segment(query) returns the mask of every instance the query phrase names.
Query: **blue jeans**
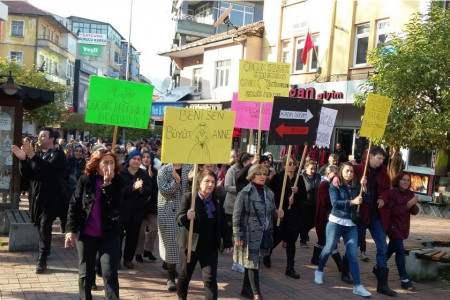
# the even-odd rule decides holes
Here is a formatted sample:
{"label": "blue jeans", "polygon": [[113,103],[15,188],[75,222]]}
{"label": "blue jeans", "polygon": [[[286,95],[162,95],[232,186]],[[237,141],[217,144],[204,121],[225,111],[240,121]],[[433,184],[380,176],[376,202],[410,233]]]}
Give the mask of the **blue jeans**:
{"label": "blue jeans", "polygon": [[374,241],[375,242],[377,251],[376,256],[377,266],[383,268],[387,268],[387,248],[386,235],[382,227],[381,220],[375,220],[369,224],[368,228]]}
{"label": "blue jeans", "polygon": [[387,261],[395,251],[395,260],[399,275],[402,280],[407,280],[408,278],[406,271],[405,262],[405,257],[404,244],[402,239],[392,239],[390,238],[387,251]]}
{"label": "blue jeans", "polygon": [[318,270],[322,272],[327,261],[331,253],[336,247],[337,243],[342,235],[346,247],[346,251],[345,255],[349,262],[349,268],[354,280],[354,284],[355,286],[360,284],[360,278],[358,262],[357,258],[358,236],[358,230],[356,226],[343,226],[332,222],[328,222],[326,228],[326,243],[320,255],[319,260],[319,265]]}

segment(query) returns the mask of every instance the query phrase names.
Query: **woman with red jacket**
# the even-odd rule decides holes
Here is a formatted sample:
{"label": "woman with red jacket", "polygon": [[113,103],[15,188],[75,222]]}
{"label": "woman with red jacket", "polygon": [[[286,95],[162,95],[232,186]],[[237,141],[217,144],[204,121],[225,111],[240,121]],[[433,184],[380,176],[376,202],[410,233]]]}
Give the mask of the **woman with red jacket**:
{"label": "woman with red jacket", "polygon": [[390,239],[387,252],[387,258],[389,259],[395,251],[395,258],[396,264],[401,280],[401,287],[406,290],[414,291],[415,289],[408,277],[406,273],[404,247],[403,240],[408,238],[410,229],[410,215],[417,215],[419,211],[417,204],[418,198],[410,189],[411,183],[411,177],[409,172],[402,171],[393,179],[392,188],[388,192],[389,198],[387,205],[390,212],[390,218],[388,227],[386,232]]}

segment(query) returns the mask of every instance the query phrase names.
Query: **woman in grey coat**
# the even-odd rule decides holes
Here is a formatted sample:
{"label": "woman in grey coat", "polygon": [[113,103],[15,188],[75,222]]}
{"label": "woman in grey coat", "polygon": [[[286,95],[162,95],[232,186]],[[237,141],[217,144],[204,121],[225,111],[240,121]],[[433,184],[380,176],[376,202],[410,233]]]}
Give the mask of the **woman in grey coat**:
{"label": "woman in grey coat", "polygon": [[233,234],[236,246],[234,250],[233,258],[234,262],[242,264],[245,268],[245,275],[241,295],[245,297],[256,299],[262,299],[259,287],[259,267],[260,257],[268,255],[270,250],[273,245],[273,239],[272,235],[274,223],[277,217],[282,218],[284,214],[282,210],[277,211],[274,201],[274,194],[269,188],[265,186],[265,181],[269,171],[263,165],[257,164],[250,168],[248,173],[247,180],[251,182],[245,187],[241,191],[238,195],[234,206],[233,215]]}

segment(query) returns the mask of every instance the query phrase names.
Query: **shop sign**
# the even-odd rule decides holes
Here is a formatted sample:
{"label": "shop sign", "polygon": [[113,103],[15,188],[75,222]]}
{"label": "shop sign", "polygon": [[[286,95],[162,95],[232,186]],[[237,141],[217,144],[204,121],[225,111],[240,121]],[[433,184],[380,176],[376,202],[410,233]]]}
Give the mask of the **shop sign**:
{"label": "shop sign", "polygon": [[79,54],[85,56],[101,56],[101,47],[100,45],[96,45],[80,44],[79,49]]}
{"label": "shop sign", "polygon": [[164,111],[165,107],[183,107],[183,104],[175,104],[177,103],[169,104],[161,104],[156,102],[154,103],[153,104],[151,110],[151,118],[155,120],[163,120],[164,115]]}
{"label": "shop sign", "polygon": [[98,68],[92,65],[91,65],[84,61],[80,61],[80,69],[82,72],[87,73],[91,75],[97,75],[98,73]]}
{"label": "shop sign", "polygon": [[188,103],[187,108],[198,109],[216,110],[222,110],[222,104],[198,104],[192,103],[194,104],[189,104]]}
{"label": "shop sign", "polygon": [[103,45],[107,45],[107,36],[106,34],[88,33],[84,33],[80,32],[78,36],[79,40],[77,41],[81,44],[86,44]]}

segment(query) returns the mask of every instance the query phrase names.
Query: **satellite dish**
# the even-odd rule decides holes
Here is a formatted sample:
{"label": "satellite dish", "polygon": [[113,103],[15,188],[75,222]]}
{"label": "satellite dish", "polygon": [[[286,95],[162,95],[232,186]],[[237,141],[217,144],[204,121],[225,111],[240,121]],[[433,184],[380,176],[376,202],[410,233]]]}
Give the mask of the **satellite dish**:
{"label": "satellite dish", "polygon": [[161,85],[161,93],[163,94],[167,92],[170,88],[172,81],[171,77],[166,77],[163,81]]}
{"label": "satellite dish", "polygon": [[230,14],[233,6],[230,3],[230,6],[221,14],[223,15],[220,15],[216,22],[215,21],[214,27],[218,27]]}

